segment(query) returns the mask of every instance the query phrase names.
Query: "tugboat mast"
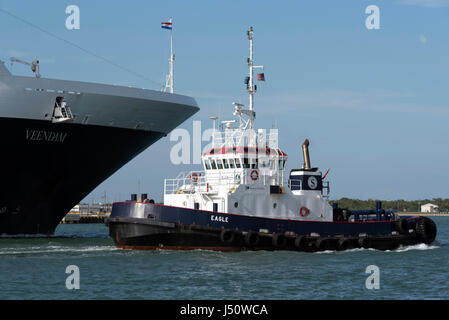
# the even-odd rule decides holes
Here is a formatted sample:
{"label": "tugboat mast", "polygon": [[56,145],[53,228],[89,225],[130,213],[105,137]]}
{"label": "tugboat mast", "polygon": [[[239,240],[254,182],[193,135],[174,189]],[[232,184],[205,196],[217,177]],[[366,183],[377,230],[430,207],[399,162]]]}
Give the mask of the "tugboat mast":
{"label": "tugboat mast", "polygon": [[252,123],[255,118],[254,105],[254,95],[257,91],[257,87],[254,83],[254,69],[264,69],[264,66],[254,66],[253,45],[253,38],[254,34],[253,27],[249,27],[251,28],[247,32],[247,36],[250,43],[250,56],[247,61],[249,68],[249,82],[247,85],[247,90],[249,94],[249,113],[250,111],[249,120],[249,126],[252,130],[254,124]]}

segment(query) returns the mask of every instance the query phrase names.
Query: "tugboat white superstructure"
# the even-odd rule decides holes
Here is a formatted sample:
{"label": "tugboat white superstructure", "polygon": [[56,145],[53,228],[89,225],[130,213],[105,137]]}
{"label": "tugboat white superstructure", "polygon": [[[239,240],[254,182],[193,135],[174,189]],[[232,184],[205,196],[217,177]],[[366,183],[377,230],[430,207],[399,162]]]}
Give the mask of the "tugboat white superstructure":
{"label": "tugboat white superstructure", "polygon": [[[118,247],[141,249],[193,249],[198,248],[220,250],[264,249],[268,250],[283,249],[310,251],[330,249],[346,249],[352,247],[373,247],[381,249],[390,249],[402,245],[422,242],[429,243],[435,239],[436,227],[432,220],[418,217],[396,220],[393,213],[382,210],[380,203],[374,211],[352,211],[330,206],[328,202],[329,185],[318,168],[311,168],[307,138],[302,146],[304,161],[302,168],[291,170],[288,179],[284,179],[287,154],[278,147],[278,129],[264,130],[254,128],[255,113],[254,108],[254,95],[258,89],[254,82],[254,69],[264,69],[253,64],[253,28],[246,33],[250,43],[249,76],[244,79],[249,96],[249,106],[246,110],[242,104],[233,102],[236,120],[224,121],[216,128],[216,117],[212,117],[214,128],[211,149],[202,155],[203,171],[194,171],[180,174],[176,179],[166,179],[164,185],[164,205],[157,204],[143,196],[139,203],[135,195],[133,201],[115,203],[109,221],[110,234]],[[259,80],[264,80],[264,73],[257,75]]]}

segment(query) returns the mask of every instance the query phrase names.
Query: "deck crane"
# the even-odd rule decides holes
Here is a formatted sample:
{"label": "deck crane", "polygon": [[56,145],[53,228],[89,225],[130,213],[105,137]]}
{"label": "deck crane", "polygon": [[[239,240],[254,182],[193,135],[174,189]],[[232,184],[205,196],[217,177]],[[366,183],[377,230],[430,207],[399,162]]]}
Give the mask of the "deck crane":
{"label": "deck crane", "polygon": [[10,60],[12,63],[15,62],[21,63],[30,66],[32,71],[35,73],[36,78],[40,78],[41,76],[39,72],[39,60],[34,60],[30,63],[31,62],[24,61],[14,57],[11,57]]}

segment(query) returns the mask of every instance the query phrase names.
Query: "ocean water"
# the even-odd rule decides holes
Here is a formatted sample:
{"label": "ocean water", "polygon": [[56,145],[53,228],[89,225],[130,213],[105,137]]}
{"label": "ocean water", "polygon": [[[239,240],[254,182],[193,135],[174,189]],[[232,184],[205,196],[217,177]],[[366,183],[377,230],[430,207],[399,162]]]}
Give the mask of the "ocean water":
{"label": "ocean water", "polygon": [[[438,230],[436,242],[431,245],[416,245],[385,252],[371,249],[356,249],[343,252],[325,252],[317,253],[252,251],[227,253],[200,250],[190,251],[134,251],[117,249],[108,235],[108,228],[101,224],[59,225],[53,238],[0,238],[0,299],[234,299],[279,299],[283,300],[330,299],[449,299],[449,217],[434,217]],[[74,277],[65,270],[70,264],[79,268],[79,289],[69,290],[66,286],[67,277]],[[376,265],[379,271],[379,289],[368,289],[365,284],[372,273],[366,273],[367,266]]]}

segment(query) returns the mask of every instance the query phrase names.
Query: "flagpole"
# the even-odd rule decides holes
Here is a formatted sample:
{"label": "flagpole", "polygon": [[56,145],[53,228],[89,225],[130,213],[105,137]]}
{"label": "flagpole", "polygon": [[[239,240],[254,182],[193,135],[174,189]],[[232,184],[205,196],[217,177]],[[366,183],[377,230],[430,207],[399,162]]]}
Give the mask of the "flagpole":
{"label": "flagpole", "polygon": [[174,72],[174,62],[173,43],[173,20],[174,19],[170,18],[170,22],[172,27],[170,31],[170,53],[171,51],[170,58],[170,93],[173,93],[174,91],[174,78],[173,80]]}

